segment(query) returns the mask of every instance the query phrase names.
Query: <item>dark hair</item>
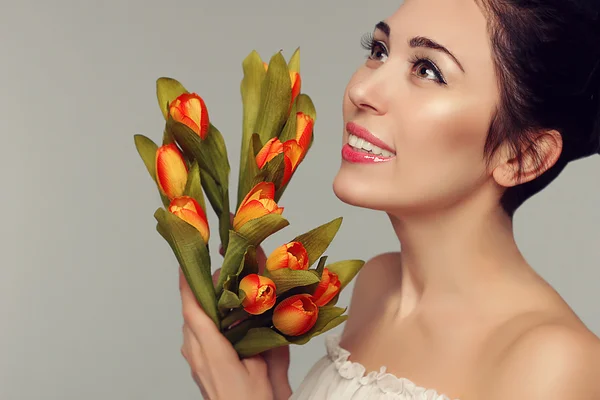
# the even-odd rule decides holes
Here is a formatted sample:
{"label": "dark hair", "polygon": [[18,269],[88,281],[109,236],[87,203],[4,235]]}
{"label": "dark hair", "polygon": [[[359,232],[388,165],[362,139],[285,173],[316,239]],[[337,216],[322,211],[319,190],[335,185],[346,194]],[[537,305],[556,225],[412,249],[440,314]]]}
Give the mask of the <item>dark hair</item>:
{"label": "dark hair", "polygon": [[509,145],[519,163],[519,177],[521,176],[524,151],[531,151],[531,156],[539,164],[541,160],[533,143],[534,134],[541,129],[554,129],[560,132],[563,140],[563,152],[555,165],[535,180],[507,189],[502,199],[502,207],[511,216],[522,203],[552,182],[570,161],[597,153],[600,148],[600,25],[598,0],[478,0],[488,16],[490,33],[496,71],[499,82],[501,100],[490,128],[485,148],[485,153],[489,161],[496,150],[505,143]]}

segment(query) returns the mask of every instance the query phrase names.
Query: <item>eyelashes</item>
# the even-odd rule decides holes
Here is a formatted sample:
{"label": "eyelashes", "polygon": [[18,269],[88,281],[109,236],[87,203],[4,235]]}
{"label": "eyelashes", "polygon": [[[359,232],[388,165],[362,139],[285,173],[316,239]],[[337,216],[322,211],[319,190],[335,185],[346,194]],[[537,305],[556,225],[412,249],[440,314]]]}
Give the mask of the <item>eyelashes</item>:
{"label": "eyelashes", "polygon": [[[383,55],[387,57],[389,52],[384,42],[375,40],[374,35],[369,32],[362,35],[360,42],[362,48],[369,52],[367,59],[379,61],[379,58]],[[410,58],[409,62],[413,65],[413,74],[416,69],[418,71],[423,69],[422,65],[426,67],[425,71],[431,71],[434,77],[435,82],[442,85],[447,85],[447,84],[440,70],[434,62],[426,56],[419,55],[415,55]],[[431,80],[425,77],[425,78],[417,75],[420,79]]]}
{"label": "eyelashes", "polygon": [[368,51],[372,50],[375,43],[374,37],[372,33],[364,33],[366,34],[362,35],[360,43],[362,48]]}

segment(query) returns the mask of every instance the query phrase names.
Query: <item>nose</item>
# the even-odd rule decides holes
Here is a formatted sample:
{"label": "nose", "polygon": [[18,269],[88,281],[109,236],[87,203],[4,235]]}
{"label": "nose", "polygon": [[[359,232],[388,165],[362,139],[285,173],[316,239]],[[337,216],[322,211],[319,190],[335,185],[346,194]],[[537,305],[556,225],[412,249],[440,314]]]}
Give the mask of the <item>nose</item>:
{"label": "nose", "polygon": [[383,78],[382,68],[381,68],[369,72],[348,87],[348,97],[355,107],[366,112],[376,115],[382,115],[386,113],[387,107],[385,81]]}

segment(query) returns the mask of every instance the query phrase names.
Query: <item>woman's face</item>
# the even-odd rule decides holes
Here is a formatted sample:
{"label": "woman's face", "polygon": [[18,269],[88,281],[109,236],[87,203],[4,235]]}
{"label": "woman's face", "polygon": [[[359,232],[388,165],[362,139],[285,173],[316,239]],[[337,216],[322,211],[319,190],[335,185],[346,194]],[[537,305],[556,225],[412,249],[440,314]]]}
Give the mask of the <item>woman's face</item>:
{"label": "woman's face", "polygon": [[373,34],[373,41],[368,43],[370,58],[355,72],[346,89],[343,102],[344,129],[341,167],[334,181],[334,191],[340,199],[350,204],[394,213],[416,211],[450,206],[465,199],[491,179],[491,171],[486,170],[483,152],[487,134],[499,97],[486,18],[475,0],[406,0],[392,16],[378,25]]}

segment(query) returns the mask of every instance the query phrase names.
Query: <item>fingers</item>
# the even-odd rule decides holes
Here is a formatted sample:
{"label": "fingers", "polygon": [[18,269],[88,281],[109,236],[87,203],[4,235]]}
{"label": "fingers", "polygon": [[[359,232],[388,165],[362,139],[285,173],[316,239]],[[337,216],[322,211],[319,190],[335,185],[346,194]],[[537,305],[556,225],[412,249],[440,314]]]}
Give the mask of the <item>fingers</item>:
{"label": "fingers", "polygon": [[261,355],[250,357],[242,360],[242,363],[251,377],[263,377],[267,375],[267,364]]}
{"label": "fingers", "polygon": [[189,328],[187,324],[184,324],[182,329],[183,333],[183,345],[181,349],[181,353],[186,360],[191,370],[192,377],[200,389],[203,394],[203,397],[210,398],[210,393],[214,393],[214,387],[210,374],[210,368],[206,363],[204,355],[200,346],[197,340]]}
{"label": "fingers", "polygon": [[209,360],[211,370],[216,374],[223,373],[229,373],[232,365],[236,365],[242,371],[243,367],[239,360],[237,353],[229,341],[225,338],[212,320],[207,316],[198,303],[184,276],[182,283],[180,279],[183,318],[186,324],[196,339],[206,360]]}

